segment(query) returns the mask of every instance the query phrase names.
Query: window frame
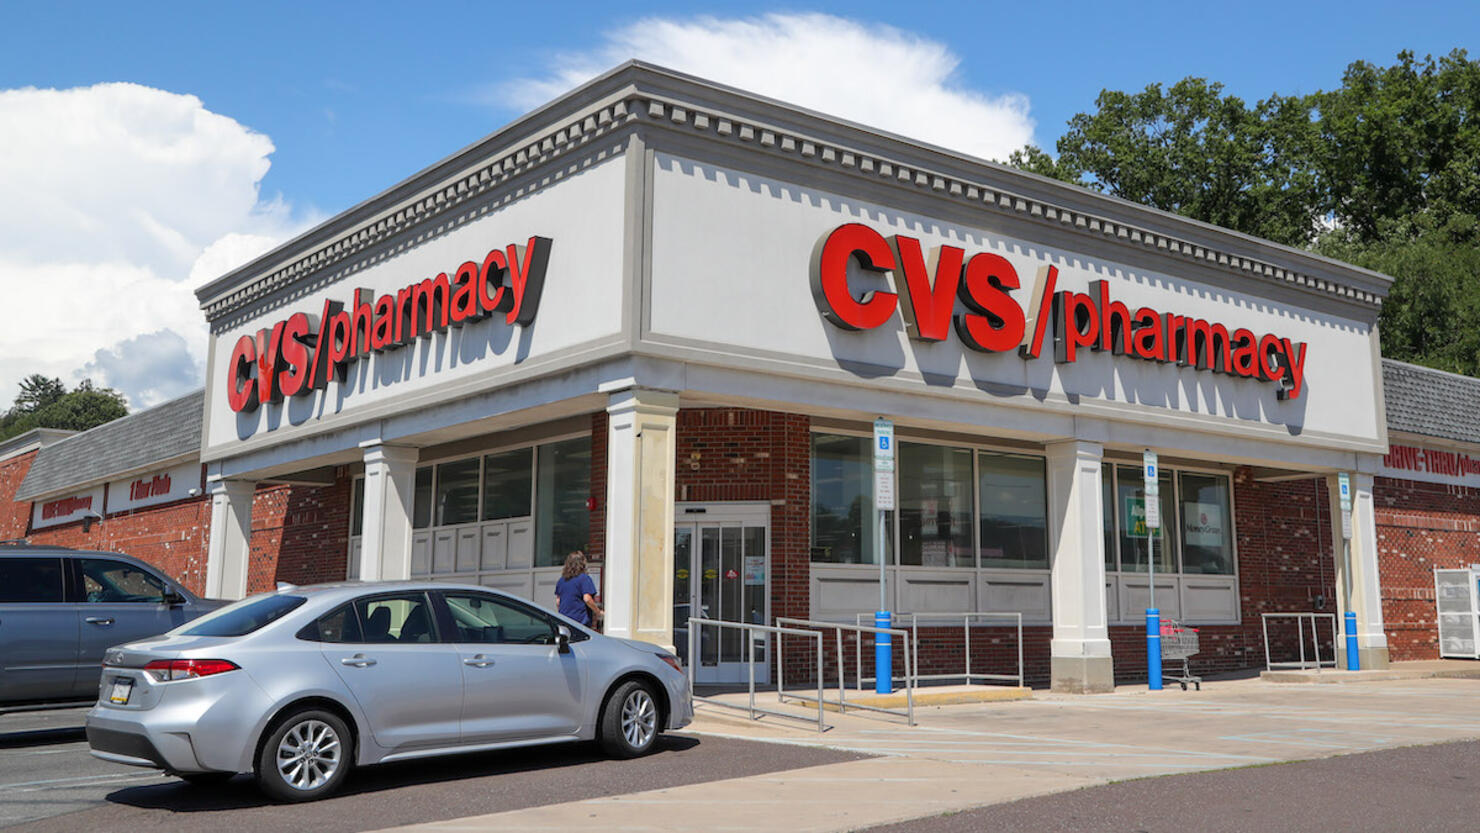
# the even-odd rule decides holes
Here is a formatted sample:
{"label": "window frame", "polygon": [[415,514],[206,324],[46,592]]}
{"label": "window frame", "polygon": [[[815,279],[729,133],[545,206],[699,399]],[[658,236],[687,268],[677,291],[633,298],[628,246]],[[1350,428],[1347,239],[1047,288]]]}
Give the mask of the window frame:
{"label": "window frame", "polygon": [[[66,558],[70,563],[71,581],[75,589],[76,603],[91,604],[166,605],[173,585],[156,571],[139,564],[104,555],[79,554]],[[159,584],[160,595],[158,599],[142,600],[92,601],[87,598],[85,581],[87,577],[84,572],[83,561],[96,561],[114,564],[137,571],[151,578]]]}
{"label": "window frame", "polygon": [[[386,591],[358,596],[347,602],[352,608],[360,626],[361,642],[327,643],[323,644],[370,645],[385,647],[392,646],[403,646],[408,647],[440,644],[444,642],[436,606],[433,602],[432,591],[421,589],[415,590]],[[404,599],[413,594],[422,596],[423,602],[427,605],[432,638],[427,642],[404,642],[396,641],[376,642],[364,641],[365,633],[365,617],[361,614],[360,605],[382,600]]]}

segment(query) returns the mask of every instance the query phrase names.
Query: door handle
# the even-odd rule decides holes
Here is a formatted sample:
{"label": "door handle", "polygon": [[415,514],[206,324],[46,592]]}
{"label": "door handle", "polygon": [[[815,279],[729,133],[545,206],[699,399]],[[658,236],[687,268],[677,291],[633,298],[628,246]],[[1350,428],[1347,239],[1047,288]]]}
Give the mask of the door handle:
{"label": "door handle", "polygon": [[362,654],[357,654],[351,657],[347,657],[340,660],[342,665],[361,668],[376,665],[376,660],[366,657]]}
{"label": "door handle", "polygon": [[111,626],[114,622],[114,618],[110,617],[87,617],[83,620],[87,623],[102,626]]}
{"label": "door handle", "polygon": [[495,660],[487,658],[484,654],[478,654],[471,658],[464,659],[463,664],[474,667],[486,667],[495,664]]}

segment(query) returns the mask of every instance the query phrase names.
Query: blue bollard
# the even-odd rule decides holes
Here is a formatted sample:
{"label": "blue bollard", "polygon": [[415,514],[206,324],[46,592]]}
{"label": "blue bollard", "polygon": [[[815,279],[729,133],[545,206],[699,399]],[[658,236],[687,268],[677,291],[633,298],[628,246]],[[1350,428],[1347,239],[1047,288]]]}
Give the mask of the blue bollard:
{"label": "blue bollard", "polygon": [[1346,637],[1347,670],[1360,670],[1360,663],[1357,632],[1357,622],[1355,612],[1349,611],[1344,614]]}
{"label": "blue bollard", "polygon": [[1149,608],[1145,610],[1146,622],[1148,679],[1149,689],[1153,691],[1162,690],[1163,682],[1159,609]]}
{"label": "blue bollard", "polygon": [[[875,660],[876,694],[892,694],[892,634],[878,633],[875,637]],[[890,628],[892,619],[890,611],[877,611],[875,618],[875,627],[882,628]]]}

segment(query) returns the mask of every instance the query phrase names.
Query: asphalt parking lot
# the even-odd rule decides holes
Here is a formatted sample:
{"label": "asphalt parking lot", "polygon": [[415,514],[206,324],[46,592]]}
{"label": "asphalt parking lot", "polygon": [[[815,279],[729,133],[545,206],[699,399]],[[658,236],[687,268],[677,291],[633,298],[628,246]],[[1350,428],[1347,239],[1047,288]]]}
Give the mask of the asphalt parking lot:
{"label": "asphalt parking lot", "polygon": [[853,752],[677,734],[661,736],[659,752],[633,761],[610,761],[591,745],[579,744],[457,756],[373,767],[353,774],[341,796],[310,804],[287,806],[269,804],[245,775],[219,787],[197,788],[150,771],[109,764],[89,756],[81,728],[84,709],[0,715],[0,825],[15,833],[115,833],[119,830],[176,831],[230,830],[234,833],[313,830],[317,833],[366,830],[527,808],[542,805],[753,775],[862,758]]}

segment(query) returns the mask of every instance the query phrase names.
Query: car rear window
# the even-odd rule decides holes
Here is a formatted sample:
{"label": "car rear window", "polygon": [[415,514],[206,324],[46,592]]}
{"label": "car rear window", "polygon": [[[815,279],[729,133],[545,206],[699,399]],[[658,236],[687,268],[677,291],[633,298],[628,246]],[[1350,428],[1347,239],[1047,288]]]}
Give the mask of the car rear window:
{"label": "car rear window", "polygon": [[307,600],[303,596],[273,595],[259,598],[243,600],[215,611],[174,632],[180,635],[230,637],[243,636],[259,629],[299,607]]}

